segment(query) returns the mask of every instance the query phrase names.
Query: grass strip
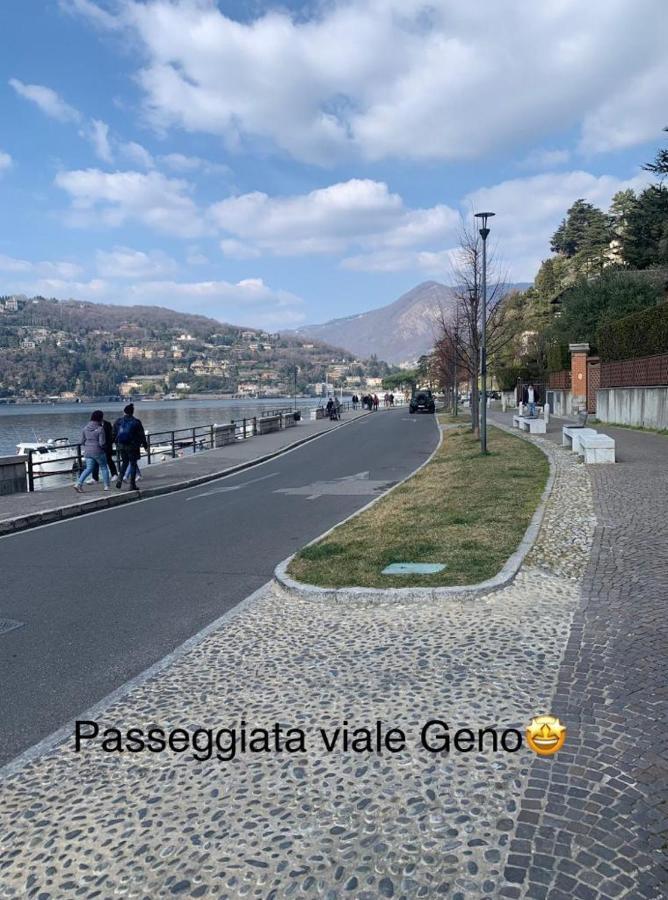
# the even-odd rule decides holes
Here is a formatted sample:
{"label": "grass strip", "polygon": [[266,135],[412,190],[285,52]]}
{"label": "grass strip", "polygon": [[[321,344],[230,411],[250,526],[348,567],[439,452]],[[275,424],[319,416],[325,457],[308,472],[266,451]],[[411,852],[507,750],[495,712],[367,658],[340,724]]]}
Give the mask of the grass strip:
{"label": "grass strip", "polygon": [[[489,454],[481,456],[478,441],[468,428],[456,427],[446,430],[441,446],[430,463],[408,481],[372,507],[336,529],[321,541],[300,551],[289,566],[289,574],[302,582],[327,587],[372,587],[443,586],[477,583],[495,575],[518,546],[538,504],[548,478],[549,466],[545,455],[532,444],[493,427],[489,429]],[[380,574],[386,566],[398,562],[444,563],[448,567],[438,574],[391,576]]]}

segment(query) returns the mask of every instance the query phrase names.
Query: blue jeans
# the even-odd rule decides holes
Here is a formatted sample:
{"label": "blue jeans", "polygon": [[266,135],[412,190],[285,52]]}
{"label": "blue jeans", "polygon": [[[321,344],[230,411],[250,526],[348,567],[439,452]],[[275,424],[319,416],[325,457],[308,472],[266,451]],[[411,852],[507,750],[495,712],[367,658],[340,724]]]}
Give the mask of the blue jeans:
{"label": "blue jeans", "polygon": [[534,402],[529,402],[529,415],[533,418],[536,414],[536,403]]}
{"label": "blue jeans", "polygon": [[105,453],[101,453],[94,457],[86,457],[86,464],[84,470],[76,481],[80,487],[92,473],[97,462],[100,472],[102,476],[105,487],[110,487],[110,474]]}

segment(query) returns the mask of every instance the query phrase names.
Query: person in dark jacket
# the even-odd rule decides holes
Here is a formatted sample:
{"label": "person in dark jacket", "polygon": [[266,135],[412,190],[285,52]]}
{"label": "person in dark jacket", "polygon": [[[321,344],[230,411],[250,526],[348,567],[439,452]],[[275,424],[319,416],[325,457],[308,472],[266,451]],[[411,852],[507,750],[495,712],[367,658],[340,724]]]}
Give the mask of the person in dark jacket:
{"label": "person in dark jacket", "polygon": [[84,428],[81,436],[82,452],[86,463],[84,469],[73,486],[78,493],[83,493],[83,484],[92,472],[96,462],[103,477],[105,491],[109,491],[110,477],[105,450],[105,434],[103,424],[103,411],[97,410],[91,414],[91,420]]}
{"label": "person in dark jacket", "polygon": [[115,421],[113,429],[113,435],[121,457],[121,468],[116,483],[116,488],[121,489],[126,469],[129,473],[131,490],[137,490],[136,480],[137,474],[137,463],[140,458],[141,448],[148,449],[147,441],[143,426],[140,420],[134,417],[134,404],[128,404],[124,409],[124,415]]}

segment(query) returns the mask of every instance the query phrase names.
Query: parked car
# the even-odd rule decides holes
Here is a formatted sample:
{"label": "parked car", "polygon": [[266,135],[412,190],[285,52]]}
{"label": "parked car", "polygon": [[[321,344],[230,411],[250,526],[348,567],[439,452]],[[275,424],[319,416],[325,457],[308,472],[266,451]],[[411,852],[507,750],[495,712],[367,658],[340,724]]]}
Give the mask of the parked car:
{"label": "parked car", "polygon": [[409,412],[412,413],[422,412],[433,413],[435,412],[435,403],[431,393],[420,392],[413,397],[409,405]]}

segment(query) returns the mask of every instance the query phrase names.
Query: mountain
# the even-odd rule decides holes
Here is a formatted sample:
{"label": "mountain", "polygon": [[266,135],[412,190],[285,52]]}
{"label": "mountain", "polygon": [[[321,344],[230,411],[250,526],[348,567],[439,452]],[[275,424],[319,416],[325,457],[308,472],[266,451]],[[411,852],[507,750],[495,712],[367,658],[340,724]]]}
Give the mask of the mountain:
{"label": "mountain", "polygon": [[228,325],[203,316],[182,313],[159,307],[123,306],[18,296],[0,296],[0,398],[27,399],[67,395],[91,397],[113,396],[126,391],[156,395],[171,391],[240,393],[244,395],[281,396],[293,391],[296,366],[298,392],[308,391],[337,367],[347,371],[354,365],[358,376],[383,376],[390,370],[384,362],[357,360],[352,353],[294,334],[271,334],[264,331]]}
{"label": "mountain", "polygon": [[[426,281],[404,294],[389,305],[360,314],[332,320],[322,325],[304,326],[293,332],[301,336],[319,340],[345,349],[362,358],[369,358],[372,354],[391,364],[414,363],[418,357],[432,350],[437,332],[437,324],[441,310],[447,315],[454,308],[454,289],[434,281]],[[509,285],[508,290],[523,289],[529,285]]]}

